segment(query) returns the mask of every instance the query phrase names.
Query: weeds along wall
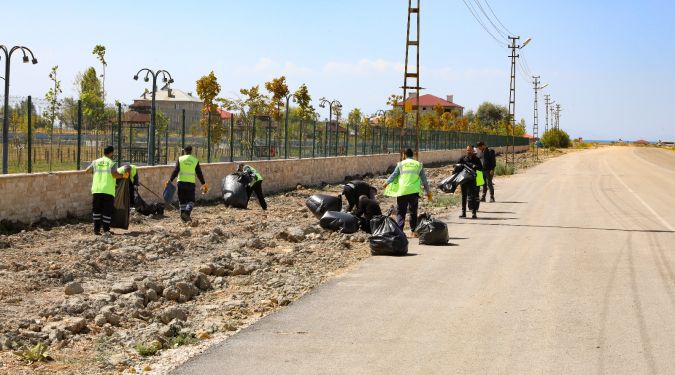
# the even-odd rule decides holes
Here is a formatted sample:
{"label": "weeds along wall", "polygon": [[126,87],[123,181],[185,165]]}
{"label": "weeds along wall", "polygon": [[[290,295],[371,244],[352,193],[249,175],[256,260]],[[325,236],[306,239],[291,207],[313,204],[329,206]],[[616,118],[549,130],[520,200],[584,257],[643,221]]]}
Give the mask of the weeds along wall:
{"label": "weeds along wall", "polygon": [[[88,217],[91,213],[91,175],[80,171],[67,171],[67,172],[0,175],[0,219],[11,222],[34,223],[43,218],[50,220],[62,219],[70,217]],[[378,155],[329,157],[325,158],[275,160],[249,162],[264,175],[263,188],[266,194],[295,188],[298,184],[306,186],[318,185],[323,182],[332,183],[344,182],[346,176],[383,173],[398,162],[398,154],[380,154]],[[207,195],[198,195],[196,200],[218,200],[221,196],[220,182],[222,178],[236,169],[236,163],[213,163],[201,165],[210,190]],[[173,165],[139,167],[139,181],[160,196],[164,188],[164,183],[170,176],[173,170]],[[421,151],[420,158],[423,163],[453,162],[463,156],[464,150]],[[161,199],[141,186],[138,191],[147,202],[157,202]],[[515,146],[518,152],[526,151],[529,146]],[[498,153],[503,151],[501,147],[494,148]]]}

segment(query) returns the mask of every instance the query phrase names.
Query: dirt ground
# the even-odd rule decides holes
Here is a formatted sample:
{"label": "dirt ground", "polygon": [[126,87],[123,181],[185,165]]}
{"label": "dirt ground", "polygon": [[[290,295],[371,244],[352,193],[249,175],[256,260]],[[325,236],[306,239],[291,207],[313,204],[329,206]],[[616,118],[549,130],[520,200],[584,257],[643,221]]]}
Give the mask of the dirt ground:
{"label": "dirt ground", "polygon": [[[267,197],[269,208],[265,213],[253,199],[246,210],[227,208],[216,202],[197,205],[190,225],[183,224],[175,211],[167,210],[164,217],[146,217],[133,213],[129,231],[116,230],[112,237],[93,236],[90,223],[70,224],[51,228],[39,227],[0,237],[0,374],[54,374],[164,373],[211,345],[221,341],[262,317],[291,303],[326,280],[351,268],[370,255],[366,233],[344,234],[323,230],[304,204],[307,197],[316,193],[338,195],[342,189],[340,185],[327,185],[322,187],[302,187]],[[434,202],[421,201],[420,210],[442,218],[458,201],[457,195],[443,194],[435,188],[436,183],[450,174],[452,166],[426,167],[428,178],[434,192]],[[383,212],[394,205],[394,200],[380,195],[385,176],[366,176],[366,180],[376,187]],[[530,156],[523,154],[517,157],[521,169],[533,164]],[[35,350],[38,343],[46,345],[44,356]],[[559,154],[540,154],[540,161]],[[16,354],[32,347],[33,353]],[[51,359],[28,363],[47,356]]]}

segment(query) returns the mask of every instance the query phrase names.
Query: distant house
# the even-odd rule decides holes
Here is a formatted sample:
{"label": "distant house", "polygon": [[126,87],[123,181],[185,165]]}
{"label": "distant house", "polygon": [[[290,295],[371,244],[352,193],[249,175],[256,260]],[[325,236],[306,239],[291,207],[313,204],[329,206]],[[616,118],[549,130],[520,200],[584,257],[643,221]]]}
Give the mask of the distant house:
{"label": "distant house", "polygon": [[[199,123],[202,115],[202,101],[191,93],[187,93],[183,91],[169,87],[169,85],[165,85],[155,93],[156,110],[162,112],[170,121],[169,127],[171,131],[180,131],[182,122],[182,111],[185,110],[186,122],[186,128],[189,129]],[[135,105],[140,106],[151,106],[152,93],[147,91],[134,100]]]}
{"label": "distant house", "polygon": [[454,103],[454,95],[447,95],[445,99],[430,94],[420,95],[419,100],[419,104],[415,93],[409,93],[408,98],[404,101],[399,102],[397,105],[402,106],[406,103],[411,102],[413,110],[417,110],[418,106],[420,107],[420,112],[432,112],[436,106],[440,106],[443,110],[444,113],[449,112],[454,113],[459,117],[463,116],[463,111],[464,107]]}

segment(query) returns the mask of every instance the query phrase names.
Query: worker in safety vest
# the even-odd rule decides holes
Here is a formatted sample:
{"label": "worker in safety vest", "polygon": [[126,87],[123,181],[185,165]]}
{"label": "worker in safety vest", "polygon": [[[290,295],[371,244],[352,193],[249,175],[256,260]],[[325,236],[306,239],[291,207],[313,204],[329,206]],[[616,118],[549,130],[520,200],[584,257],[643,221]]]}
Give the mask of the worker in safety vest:
{"label": "worker in safety vest", "polygon": [[138,176],[137,170],[137,166],[133,164],[126,164],[118,169],[118,173],[125,173],[122,171],[126,168],[129,168],[129,177],[130,187],[129,191],[130,203],[130,207],[133,207],[135,203],[135,196],[138,192],[139,181]]}
{"label": "worker in safety vest", "polygon": [[257,198],[260,205],[263,210],[267,210],[267,206],[262,189],[262,182],[264,179],[262,175],[253,167],[249,165],[243,164],[238,164],[237,171],[246,174],[250,180],[249,184],[247,186],[247,195],[249,200],[253,192],[255,193]]}
{"label": "worker in safety vest", "polygon": [[184,155],[180,156],[177,162],[174,170],[169,180],[166,182],[165,187],[178,176],[178,183],[177,188],[181,219],[186,222],[191,220],[191,213],[194,206],[195,198],[195,193],[196,179],[198,178],[202,185],[201,189],[205,195],[210,189],[205,181],[197,158],[192,155],[192,146],[186,146],[184,149]]}
{"label": "worker in safety vest", "polygon": [[86,173],[93,173],[93,177],[91,191],[93,198],[92,202],[93,214],[94,232],[97,236],[101,234],[101,226],[103,229],[103,234],[110,235],[110,226],[112,218],[116,183],[116,179],[129,177],[129,168],[124,167],[119,170],[115,168],[115,162],[111,159],[114,151],[114,146],[108,146],[104,148],[104,156],[93,161],[85,170]]}
{"label": "worker in safety vest", "polygon": [[385,195],[396,197],[397,201],[397,224],[403,230],[405,223],[405,215],[408,210],[410,214],[409,221],[413,236],[416,236],[415,231],[417,224],[418,205],[419,195],[423,186],[427,196],[430,201],[432,200],[432,195],[430,191],[422,163],[413,159],[413,151],[409,148],[405,150],[406,159],[398,163],[394,171],[389,177],[384,185],[385,191]]}

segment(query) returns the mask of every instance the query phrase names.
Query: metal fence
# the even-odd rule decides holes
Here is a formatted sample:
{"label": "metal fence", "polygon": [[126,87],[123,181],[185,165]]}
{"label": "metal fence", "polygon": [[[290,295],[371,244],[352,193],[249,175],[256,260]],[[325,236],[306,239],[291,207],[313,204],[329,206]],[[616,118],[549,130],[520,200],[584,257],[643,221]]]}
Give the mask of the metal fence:
{"label": "metal fence", "polygon": [[[207,115],[200,119],[184,115],[165,116],[157,114],[156,121],[155,152],[151,158],[148,153],[149,116],[138,118],[129,115],[129,107],[121,104],[107,105],[96,113],[80,101],[68,103],[59,109],[57,116],[51,116],[52,109],[47,101],[28,98],[12,98],[10,107],[8,145],[8,173],[25,173],[82,169],[102,154],[102,150],[107,144],[115,147],[114,160],[121,164],[129,162],[139,165],[174,164],[185,145],[192,145],[194,155],[204,162],[309,158],[396,153],[405,148],[415,148],[415,130],[383,127],[372,125],[354,125],[324,121],[304,121],[291,117],[287,120],[274,121],[267,116],[257,116],[248,124],[234,117],[224,119],[218,114]],[[482,141],[491,146],[520,146],[529,144],[528,138],[485,134],[419,129],[419,151],[457,149]]]}

